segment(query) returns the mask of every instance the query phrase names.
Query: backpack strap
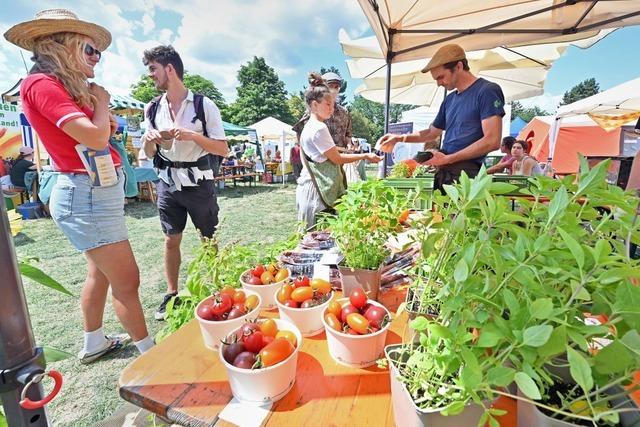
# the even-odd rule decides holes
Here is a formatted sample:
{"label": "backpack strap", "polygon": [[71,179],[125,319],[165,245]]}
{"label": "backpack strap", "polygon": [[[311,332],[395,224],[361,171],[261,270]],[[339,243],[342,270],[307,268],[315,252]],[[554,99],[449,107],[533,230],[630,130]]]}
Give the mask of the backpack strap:
{"label": "backpack strap", "polygon": [[157,128],[155,121],[156,116],[159,105],[160,100],[162,96],[163,95],[158,95],[151,100],[149,108],[147,110],[146,116],[149,120],[151,125],[154,129],[158,129]]}
{"label": "backpack strap", "polygon": [[196,119],[201,121],[203,131],[203,135],[208,138],[208,134],[206,126],[206,119],[203,104],[204,95],[200,94],[194,94],[194,105],[195,115],[191,122],[195,123]]}

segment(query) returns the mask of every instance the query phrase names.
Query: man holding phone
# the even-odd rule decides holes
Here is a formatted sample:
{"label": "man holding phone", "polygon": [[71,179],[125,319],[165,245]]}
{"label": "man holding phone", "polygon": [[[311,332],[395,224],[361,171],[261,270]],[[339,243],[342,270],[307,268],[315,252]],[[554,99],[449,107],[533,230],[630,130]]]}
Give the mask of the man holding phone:
{"label": "man holding phone", "polygon": [[218,221],[218,206],[214,188],[214,156],[227,156],[228,148],[218,107],[210,99],[193,93],[184,86],[183,79],[184,67],[179,54],[170,46],[159,46],[144,52],[143,62],[148,68],[149,75],[158,89],[166,93],[150,102],[145,108],[145,119],[146,131],[142,138],[143,148],[148,158],[153,158],[160,177],[157,187],[159,216],[165,237],[165,251],[164,262],[167,285],[167,292],[155,315],[156,320],[165,320],[167,303],[177,296],[179,271],[181,260],[180,245],[188,214],[202,237],[211,238],[215,232]]}
{"label": "man holding phone", "polygon": [[504,114],[504,96],[501,89],[497,84],[475,76],[470,72],[465,52],[460,46],[453,44],[441,46],[421,72],[429,72],[438,85],[452,91],[441,105],[438,114],[429,128],[415,133],[402,135],[386,134],[378,142],[377,146],[384,152],[391,152],[397,142],[422,143],[435,140],[446,130],[441,150],[428,150],[434,154],[425,164],[438,167],[435,177],[435,188],[442,191],[445,184],[450,184],[458,180],[463,170],[470,177],[477,175],[487,153],[499,148],[502,129],[502,118]]}

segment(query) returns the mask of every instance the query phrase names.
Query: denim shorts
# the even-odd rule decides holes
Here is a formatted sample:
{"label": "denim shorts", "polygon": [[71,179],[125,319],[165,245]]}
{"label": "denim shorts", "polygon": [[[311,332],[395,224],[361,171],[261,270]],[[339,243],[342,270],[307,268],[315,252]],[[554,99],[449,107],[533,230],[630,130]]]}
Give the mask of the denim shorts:
{"label": "denim shorts", "polygon": [[84,174],[60,173],[51,194],[50,203],[50,210],[51,216],[76,249],[82,252],[106,245],[126,240],[128,236],[124,213],[124,178],[122,170],[118,168],[118,180],[116,184],[106,187],[92,187],[88,175]]}

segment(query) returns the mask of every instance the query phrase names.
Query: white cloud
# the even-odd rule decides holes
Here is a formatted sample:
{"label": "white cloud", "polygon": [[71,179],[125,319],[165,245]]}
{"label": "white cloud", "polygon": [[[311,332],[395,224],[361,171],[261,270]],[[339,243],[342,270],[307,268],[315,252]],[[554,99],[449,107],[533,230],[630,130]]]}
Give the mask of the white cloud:
{"label": "white cloud", "polygon": [[145,13],[143,16],[142,21],[143,33],[144,35],[148,35],[155,27],[155,21],[152,16],[151,14]]}
{"label": "white cloud", "polygon": [[545,93],[545,94],[538,96],[526,99],[520,100],[520,103],[525,107],[531,107],[538,106],[539,108],[552,114],[556,111],[558,106],[562,99],[562,95],[557,95],[549,94]]}

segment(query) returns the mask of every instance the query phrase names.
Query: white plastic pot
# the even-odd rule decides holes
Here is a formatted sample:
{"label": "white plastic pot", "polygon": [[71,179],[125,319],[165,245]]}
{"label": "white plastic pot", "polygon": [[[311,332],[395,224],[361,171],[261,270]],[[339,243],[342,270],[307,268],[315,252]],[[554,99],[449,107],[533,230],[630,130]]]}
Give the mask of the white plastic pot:
{"label": "white plastic pot", "polygon": [[325,310],[333,298],[333,290],[329,295],[328,300],[320,305],[309,308],[294,308],[288,307],[282,304],[276,299],[276,303],[279,311],[279,315],[281,319],[288,321],[296,325],[299,329],[302,335],[306,337],[317,335],[324,331],[324,325],[322,320]]}
{"label": "white plastic pot", "polygon": [[226,369],[233,396],[242,403],[259,406],[276,402],[286,395],[293,386],[295,382],[298,353],[302,343],[302,335],[296,326],[289,322],[279,319],[274,319],[279,330],[287,330],[296,334],[297,344],[295,351],[285,360],[275,365],[260,369],[243,369],[235,367],[225,361],[221,346],[219,350],[219,356]]}
{"label": "white plastic pot", "polygon": [[276,302],[275,293],[286,281],[291,279],[291,271],[287,268],[288,274],[289,272],[287,279],[267,285],[252,285],[244,281],[244,277],[249,274],[251,274],[251,269],[244,271],[240,277],[240,281],[244,289],[255,293],[259,295],[261,299],[261,309],[271,310],[276,308]]}
{"label": "white plastic pot", "polygon": [[[327,324],[324,318],[324,310],[322,316],[322,321],[325,327],[327,342],[330,354],[335,361],[346,366],[363,368],[374,365],[378,359],[384,355],[384,350],[387,332],[390,326],[391,322],[387,323],[384,328],[374,333],[365,335],[351,335],[336,331]],[[383,305],[375,301],[369,300],[370,303],[376,306],[381,307],[388,311]],[[344,298],[337,301],[342,305],[350,299]]]}
{"label": "white plastic pot", "polygon": [[258,297],[259,302],[257,307],[248,313],[235,319],[220,321],[211,321],[200,318],[197,314],[198,308],[204,303],[212,298],[211,296],[204,299],[196,306],[195,313],[195,317],[198,321],[205,346],[210,349],[215,350],[219,348],[222,339],[226,337],[230,332],[239,328],[244,323],[246,319],[258,318],[261,307],[261,297],[256,293],[251,291],[245,290],[246,296],[255,295]]}

